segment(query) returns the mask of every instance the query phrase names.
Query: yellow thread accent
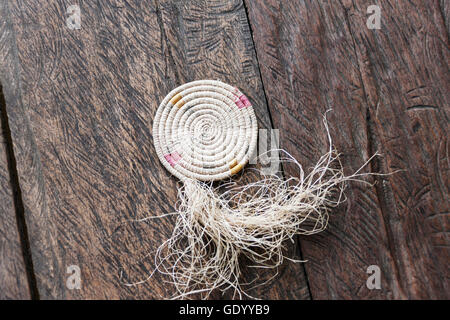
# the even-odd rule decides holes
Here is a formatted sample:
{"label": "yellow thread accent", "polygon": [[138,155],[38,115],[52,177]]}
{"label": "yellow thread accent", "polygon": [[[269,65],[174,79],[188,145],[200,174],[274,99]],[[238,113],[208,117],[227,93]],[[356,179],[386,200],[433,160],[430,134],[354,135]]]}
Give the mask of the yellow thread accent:
{"label": "yellow thread accent", "polygon": [[173,105],[174,105],[182,98],[181,93],[180,95],[179,93],[175,95],[169,102]]}
{"label": "yellow thread accent", "polygon": [[240,171],[243,167],[243,165],[241,164],[239,164],[235,166],[231,169],[231,175],[233,175]]}
{"label": "yellow thread accent", "polygon": [[181,98],[175,105],[176,107],[181,108],[185,103]]}
{"label": "yellow thread accent", "polygon": [[235,166],[237,165],[237,160],[236,159],[232,159],[234,160],[230,163],[229,168],[231,169]]}

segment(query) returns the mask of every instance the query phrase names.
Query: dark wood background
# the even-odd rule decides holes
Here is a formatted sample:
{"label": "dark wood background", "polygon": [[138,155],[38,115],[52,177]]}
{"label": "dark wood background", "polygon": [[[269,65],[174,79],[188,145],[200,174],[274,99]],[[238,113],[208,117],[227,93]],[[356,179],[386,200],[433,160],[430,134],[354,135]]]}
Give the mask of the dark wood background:
{"label": "dark wood background", "polygon": [[[304,264],[285,263],[275,279],[249,293],[261,298],[280,299],[450,299],[450,221],[448,195],[449,153],[448,124],[449,100],[449,0],[345,0],[243,1],[239,0],[73,1],[69,0],[47,1],[0,1],[0,80],[1,84],[0,191],[0,299],[151,299],[171,296],[174,292],[158,274],[142,285],[129,287],[124,284],[145,279],[154,268],[151,252],[170,235],[173,219],[133,223],[128,221],[172,211],[176,200],[176,179],[170,176],[158,161],[152,144],[151,125],[158,104],[172,88],[189,81],[206,78],[219,79],[241,88],[254,104],[260,128],[279,128],[281,146],[297,158],[306,168],[314,164],[327,147],[321,116],[328,108],[334,109],[329,115],[331,134],[348,174],[357,169],[376,151],[384,154],[364,170],[381,173],[404,170],[394,175],[373,178],[374,187],[353,183],[347,190],[348,201],[333,212],[328,230],[318,235],[299,238],[292,255],[309,261]],[[71,30],[66,26],[67,8],[74,3],[81,7],[81,30]],[[368,5],[381,6],[381,30],[369,30],[366,26]],[[66,285],[68,266],[77,264],[81,270],[81,290],[69,290]],[[381,290],[366,288],[367,266],[378,265],[381,271]],[[284,166],[284,175],[296,174],[292,167]],[[245,277],[259,276],[258,272],[249,270]]]}

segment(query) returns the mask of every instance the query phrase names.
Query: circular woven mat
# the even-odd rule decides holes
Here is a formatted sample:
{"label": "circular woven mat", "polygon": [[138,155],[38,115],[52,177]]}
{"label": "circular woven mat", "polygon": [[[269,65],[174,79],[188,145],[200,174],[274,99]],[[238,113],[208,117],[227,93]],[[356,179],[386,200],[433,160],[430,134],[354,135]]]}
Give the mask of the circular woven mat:
{"label": "circular woven mat", "polygon": [[159,159],[170,172],[181,180],[188,178],[204,181],[214,181],[226,178],[240,171],[255,151],[258,131],[257,122],[252,106],[247,97],[236,88],[222,82],[214,80],[201,80],[187,83],[173,90],[164,98],[157,111],[153,125],[153,135],[154,143]]}

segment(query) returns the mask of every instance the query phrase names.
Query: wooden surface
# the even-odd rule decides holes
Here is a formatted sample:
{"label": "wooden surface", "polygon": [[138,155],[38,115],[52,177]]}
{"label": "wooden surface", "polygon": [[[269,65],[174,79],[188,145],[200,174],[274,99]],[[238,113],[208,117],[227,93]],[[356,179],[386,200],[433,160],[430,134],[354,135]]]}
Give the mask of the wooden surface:
{"label": "wooden surface", "polygon": [[[449,298],[449,276],[448,145],[449,69],[448,32],[444,23],[443,13],[437,1],[292,1],[281,4],[276,1],[247,1],[262,75],[275,127],[283,128],[280,138],[281,145],[305,164],[312,165],[326,147],[324,130],[320,118],[327,108],[334,108],[329,116],[333,139],[337,149],[343,154],[344,164],[350,172],[356,170],[377,150],[384,156],[373,162],[369,169],[375,172],[386,173],[401,169],[406,171],[387,177],[377,177],[375,187],[354,185],[348,191],[349,202],[338,209],[330,220],[330,228],[320,235],[301,239],[302,254],[311,261],[305,265],[313,298]],[[368,290],[363,280],[368,265],[378,265],[382,271],[382,290]],[[382,25],[380,30],[368,30],[366,8],[375,3],[382,7]]]}
{"label": "wooden surface", "polygon": [[[298,238],[298,246],[289,247],[292,253],[309,261],[305,264],[286,263],[273,281],[249,293],[264,299],[362,299],[449,298],[448,129],[449,74],[448,3],[444,1],[277,1],[273,0],[251,1],[106,1],[81,3],[81,30],[71,30],[66,26],[67,10],[72,1],[4,1],[0,5],[0,78],[5,98],[3,121],[9,127],[0,146],[0,205],[2,241],[0,271],[1,298],[84,299],[150,299],[172,296],[173,290],[158,274],[140,286],[125,286],[146,278],[153,269],[152,251],[169,236],[174,220],[129,221],[172,211],[176,200],[177,181],[159,163],[152,144],[151,125],[158,104],[171,89],[188,81],[206,78],[219,79],[240,87],[254,105],[260,128],[279,128],[281,146],[309,168],[327,148],[321,115],[328,109],[332,137],[348,174],[360,167],[376,150],[384,155],[363,170],[381,173],[402,169],[406,171],[373,179],[374,187],[353,183],[347,190],[348,201],[333,212],[328,230],[318,235]],[[366,7],[378,3],[382,9],[381,30],[366,29]],[[366,267],[377,264],[381,270],[381,290],[368,290]],[[66,285],[68,266],[81,267],[81,289],[70,290]],[[268,276],[249,268],[245,273],[246,280]],[[14,201],[12,191],[15,180],[20,188]],[[292,167],[284,166],[285,175],[295,174]],[[14,157],[8,163],[8,144]]]}
{"label": "wooden surface", "polygon": [[[14,197],[13,186],[11,182],[10,167],[8,160],[7,145],[6,138],[7,134],[4,120],[0,124],[0,204],[0,295],[0,299],[28,299],[31,297],[28,285],[24,259],[20,239],[17,220],[14,205]],[[3,96],[0,92],[0,111],[3,117],[5,104]]]}
{"label": "wooden surface", "polygon": [[[35,295],[28,284],[33,282],[32,273],[26,271],[27,262],[32,265],[31,258],[27,253],[27,235],[26,226],[21,208],[20,197],[17,173],[15,169],[15,162],[6,110],[6,103],[4,95],[8,95],[8,104],[15,105],[19,101],[12,97],[18,96],[18,85],[14,78],[7,76],[11,74],[15,60],[12,45],[13,35],[10,26],[2,19],[0,23],[0,143],[0,299],[29,299]],[[3,13],[4,4],[3,1],[0,5],[0,13]],[[8,77],[10,82],[8,86],[2,87]]]}

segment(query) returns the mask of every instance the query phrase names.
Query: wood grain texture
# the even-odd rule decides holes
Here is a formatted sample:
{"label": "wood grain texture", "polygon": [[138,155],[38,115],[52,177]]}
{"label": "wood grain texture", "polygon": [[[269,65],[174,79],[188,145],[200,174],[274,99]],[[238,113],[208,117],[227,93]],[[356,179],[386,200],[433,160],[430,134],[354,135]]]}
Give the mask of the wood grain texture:
{"label": "wood grain texture", "polygon": [[[11,299],[30,299],[30,294],[20,239],[14,206],[13,191],[7,157],[6,139],[4,133],[3,123],[0,121],[0,217],[0,300]],[[3,96],[0,91],[0,104],[3,100]]]}
{"label": "wood grain texture", "polygon": [[[30,294],[20,237],[18,231],[17,218],[15,208],[13,187],[11,179],[10,164],[8,160],[7,136],[8,136],[6,119],[5,100],[3,92],[10,96],[14,96],[16,92],[4,89],[2,85],[8,82],[11,74],[11,69],[5,69],[4,66],[12,63],[14,55],[10,45],[13,36],[10,27],[5,20],[1,20],[0,23],[0,120],[0,300],[9,299],[30,299]],[[0,5],[0,17],[4,9],[4,1]],[[15,104],[15,101],[8,101],[8,103]],[[13,91],[16,87],[12,81]]]}
{"label": "wood grain texture", "polygon": [[[174,220],[166,219],[137,223],[130,220],[172,212],[176,199],[177,181],[167,173],[159,162],[152,144],[151,125],[158,104],[171,89],[187,81],[205,78],[217,78],[240,87],[257,107],[256,112],[261,127],[270,128],[270,122],[245,11],[241,1],[164,1],[160,2],[123,1],[81,2],[81,30],[71,30],[66,27],[67,9],[71,1],[33,1],[7,2],[0,15],[6,21],[16,40],[10,44],[16,59],[3,67],[15,72],[5,85],[11,88],[9,100],[17,99],[17,105],[6,104],[9,118],[39,294],[43,299],[135,299],[169,297],[174,293],[158,274],[140,286],[125,286],[125,284],[145,279],[154,268],[152,254],[159,244],[170,235]],[[309,298],[302,265],[289,264],[273,282],[252,293],[262,298]],[[81,290],[68,290],[66,268],[77,264],[81,270]],[[249,270],[247,276],[254,277],[255,273]]]}
{"label": "wood grain texture", "polygon": [[369,5],[369,1],[360,1],[356,3],[344,3],[349,25],[353,34],[369,113],[369,126],[372,137],[372,150],[379,150],[385,155],[384,159],[376,163],[375,169],[384,172],[402,169],[407,170],[385,179],[378,179],[377,191],[388,233],[391,251],[395,259],[400,281],[406,297],[416,299],[450,299],[450,273],[448,267],[450,259],[450,218],[448,197],[449,191],[449,135],[450,79],[449,66],[450,58],[448,34],[443,15],[438,1],[379,1],[382,12],[382,32],[375,32],[364,27],[366,15],[359,14]]}
{"label": "wood grain texture", "polygon": [[[175,77],[179,79],[178,84],[198,79],[206,78],[219,79],[239,87],[250,99],[253,105],[260,129],[272,129],[254,50],[253,43],[243,2],[239,0],[227,1],[175,1],[161,0],[160,4],[163,27],[167,39],[169,62],[176,66]],[[251,295],[261,298],[282,299],[306,299],[310,297],[304,275],[304,268],[302,264],[287,263],[278,270],[279,275],[272,280],[266,285],[250,291]],[[261,282],[273,275],[273,273],[244,268],[245,281],[250,282],[257,276]],[[250,179],[251,174],[247,171],[244,176],[240,175],[239,179],[242,184]],[[289,247],[290,253],[299,260],[298,247]],[[229,294],[226,298],[232,298]]]}
{"label": "wood grain texture", "polygon": [[[321,235],[300,239],[304,258],[309,260],[306,269],[313,299],[400,298],[448,298],[449,225],[448,220],[448,129],[449,74],[448,29],[447,17],[437,1],[298,1],[282,2],[268,0],[259,2],[246,1],[264,85],[275,128],[280,128],[281,145],[307,166],[312,165],[325,150],[326,144],[321,118],[326,109],[334,108],[328,116],[335,146],[343,155],[343,164],[348,174],[356,169],[377,150],[384,155],[365,170],[384,173],[404,168],[408,171],[377,179],[374,187],[351,184],[347,191],[348,201],[336,211],[330,219],[329,229]],[[367,6],[378,3],[382,9],[382,30],[370,30],[366,28]],[[368,290],[366,286],[366,267],[374,264],[380,267],[382,275],[381,290]],[[291,167],[286,167],[287,174],[295,174]]]}

